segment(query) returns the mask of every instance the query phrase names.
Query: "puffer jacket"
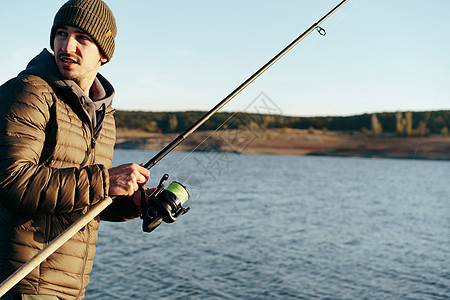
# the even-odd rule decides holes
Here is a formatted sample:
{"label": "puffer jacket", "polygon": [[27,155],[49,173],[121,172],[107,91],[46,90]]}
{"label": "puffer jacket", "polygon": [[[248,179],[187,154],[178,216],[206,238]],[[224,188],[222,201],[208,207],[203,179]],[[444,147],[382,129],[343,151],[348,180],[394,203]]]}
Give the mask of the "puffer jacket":
{"label": "puffer jacket", "polygon": [[[114,112],[110,105],[114,92],[112,87],[99,73],[95,82],[105,89],[105,98],[96,103],[95,111],[92,110],[93,104],[75,83],[60,78],[52,54],[45,50],[31,61],[26,70],[0,87],[0,280],[4,280],[85,213],[93,205],[108,195],[109,183],[108,170],[111,165],[115,135]],[[16,293],[54,295],[61,299],[83,299],[93,263],[100,217],[96,217],[11,290]],[[101,215],[102,219],[113,221],[122,221],[138,217],[138,212],[130,198],[123,197],[114,202]]]}

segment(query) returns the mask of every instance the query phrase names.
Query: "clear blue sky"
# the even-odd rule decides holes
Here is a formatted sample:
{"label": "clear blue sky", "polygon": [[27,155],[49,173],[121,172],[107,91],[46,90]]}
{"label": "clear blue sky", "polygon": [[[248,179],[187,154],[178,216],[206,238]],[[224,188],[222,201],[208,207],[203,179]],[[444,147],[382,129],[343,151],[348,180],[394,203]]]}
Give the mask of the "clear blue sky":
{"label": "clear blue sky", "polygon": [[[283,114],[300,116],[343,115],[401,110],[407,111],[450,109],[450,0],[351,0],[321,25],[328,32],[325,37],[313,32],[222,110],[243,111],[262,91],[280,108]],[[199,1],[166,1],[108,0],[108,4],[115,14],[118,27],[116,52],[111,62],[101,68],[100,72],[112,82],[116,89],[115,108],[123,110],[172,111],[187,110],[209,110],[282,49],[340,2],[339,0],[286,0],[277,1],[255,0]],[[2,2],[0,12],[1,39],[0,56],[1,61],[0,82],[4,82],[21,71],[32,57],[49,45],[49,32],[55,13],[65,1],[48,0],[44,1],[16,0]]]}

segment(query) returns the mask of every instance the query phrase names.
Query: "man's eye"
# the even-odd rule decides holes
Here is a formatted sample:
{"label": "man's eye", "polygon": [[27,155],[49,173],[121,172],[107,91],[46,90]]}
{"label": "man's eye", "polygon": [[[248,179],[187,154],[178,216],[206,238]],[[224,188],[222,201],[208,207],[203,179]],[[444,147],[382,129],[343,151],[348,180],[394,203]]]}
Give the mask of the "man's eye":
{"label": "man's eye", "polygon": [[86,41],[90,41],[91,40],[89,36],[83,35],[79,35],[77,38],[80,40]]}
{"label": "man's eye", "polygon": [[56,32],[56,36],[60,36],[64,37],[67,36],[67,33],[63,31],[60,30]]}

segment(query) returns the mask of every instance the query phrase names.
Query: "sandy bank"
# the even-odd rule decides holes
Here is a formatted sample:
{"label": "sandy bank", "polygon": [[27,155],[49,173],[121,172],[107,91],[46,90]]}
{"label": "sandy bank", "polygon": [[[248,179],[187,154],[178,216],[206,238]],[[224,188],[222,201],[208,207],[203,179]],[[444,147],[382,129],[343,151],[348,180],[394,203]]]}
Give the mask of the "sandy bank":
{"label": "sandy bank", "polygon": [[[175,149],[181,151],[219,151],[258,154],[299,155],[320,155],[366,157],[393,158],[426,159],[450,160],[450,136],[411,137],[407,138],[391,137],[368,137],[361,134],[350,134],[335,132],[314,131],[294,129],[269,129],[265,130],[223,130],[215,132],[207,131],[199,131],[194,133]],[[174,139],[179,134],[169,134],[149,133],[141,131],[131,131],[118,129],[116,148],[135,149],[160,150]]]}

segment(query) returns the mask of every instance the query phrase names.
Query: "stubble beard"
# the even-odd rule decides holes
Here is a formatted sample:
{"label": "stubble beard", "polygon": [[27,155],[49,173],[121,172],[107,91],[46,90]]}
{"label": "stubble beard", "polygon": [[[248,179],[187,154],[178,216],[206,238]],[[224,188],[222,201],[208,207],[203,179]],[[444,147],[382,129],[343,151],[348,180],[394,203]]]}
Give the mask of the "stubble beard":
{"label": "stubble beard", "polygon": [[77,84],[77,85],[83,89],[86,88],[90,88],[86,85],[90,85],[92,80],[91,79],[89,70],[84,70],[82,65],[83,61],[81,57],[75,54],[71,53],[64,53],[66,52],[58,54],[57,60],[57,65],[61,76],[66,80],[71,80]]}
{"label": "stubble beard", "polygon": [[78,55],[74,54],[64,53],[59,53],[57,59],[57,65],[60,73],[63,78],[68,80],[72,80],[76,82],[80,80],[76,80],[79,76],[76,69],[81,65],[81,59]]}

